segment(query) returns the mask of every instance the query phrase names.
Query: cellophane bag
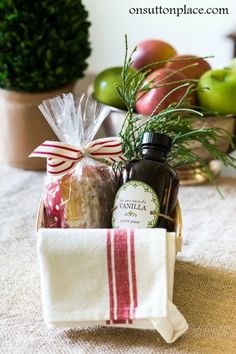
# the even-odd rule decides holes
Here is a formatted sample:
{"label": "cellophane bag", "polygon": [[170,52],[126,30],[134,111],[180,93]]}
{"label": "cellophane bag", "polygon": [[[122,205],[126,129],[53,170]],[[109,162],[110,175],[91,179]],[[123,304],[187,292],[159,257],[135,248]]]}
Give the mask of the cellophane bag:
{"label": "cellophane bag", "polygon": [[[70,154],[73,146],[80,149],[84,153],[80,160],[76,162],[71,161],[63,162],[54,157],[48,161],[49,169],[51,165],[57,176],[48,175],[46,179],[44,193],[44,202],[47,226],[53,228],[107,228],[111,227],[111,215],[116,189],[116,180],[111,167],[104,163],[92,157],[84,152],[87,145],[92,142],[102,123],[109,112],[108,107],[101,104],[94,100],[91,96],[83,95],[74,95],[70,93],[47,100],[43,101],[39,108],[54,131],[61,142],[65,143],[65,150],[62,150],[62,156],[65,151]],[[61,172],[59,176],[57,169]]]}

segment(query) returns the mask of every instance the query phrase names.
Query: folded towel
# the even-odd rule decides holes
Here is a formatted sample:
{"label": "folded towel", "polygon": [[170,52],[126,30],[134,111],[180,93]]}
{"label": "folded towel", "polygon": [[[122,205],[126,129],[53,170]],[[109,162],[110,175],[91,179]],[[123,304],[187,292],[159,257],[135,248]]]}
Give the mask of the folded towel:
{"label": "folded towel", "polygon": [[175,239],[174,234],[167,234],[165,229],[106,230],[102,229],[39,229],[38,250],[40,265],[44,319],[48,327],[77,327],[83,324],[114,326],[147,329],[156,329],[167,342],[171,343],[187,330],[188,326],[185,320],[171,301],[173,288],[175,253]]}

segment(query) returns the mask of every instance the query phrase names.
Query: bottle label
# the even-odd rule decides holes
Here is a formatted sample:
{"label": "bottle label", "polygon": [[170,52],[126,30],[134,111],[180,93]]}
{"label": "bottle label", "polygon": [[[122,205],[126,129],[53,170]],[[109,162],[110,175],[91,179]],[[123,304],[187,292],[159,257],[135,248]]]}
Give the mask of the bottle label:
{"label": "bottle label", "polygon": [[154,190],[150,186],[143,182],[133,180],[124,184],[118,191],[116,195],[114,205],[112,217],[112,224],[113,228],[154,228],[157,222],[160,209],[160,205],[158,197]]}

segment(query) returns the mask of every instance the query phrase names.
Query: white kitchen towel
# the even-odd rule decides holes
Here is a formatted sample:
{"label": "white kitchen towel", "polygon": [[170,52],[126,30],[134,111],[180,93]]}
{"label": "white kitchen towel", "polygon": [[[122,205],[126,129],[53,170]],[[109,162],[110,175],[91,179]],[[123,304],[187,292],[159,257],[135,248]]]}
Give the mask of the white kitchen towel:
{"label": "white kitchen towel", "polygon": [[164,229],[108,230],[98,229],[40,229],[38,236],[38,250],[40,265],[44,319],[48,327],[77,327],[83,324],[115,326],[148,329],[157,329],[167,342],[172,342],[187,330],[187,324],[185,320],[171,301],[172,294],[175,252],[175,239],[172,234],[168,235]]}

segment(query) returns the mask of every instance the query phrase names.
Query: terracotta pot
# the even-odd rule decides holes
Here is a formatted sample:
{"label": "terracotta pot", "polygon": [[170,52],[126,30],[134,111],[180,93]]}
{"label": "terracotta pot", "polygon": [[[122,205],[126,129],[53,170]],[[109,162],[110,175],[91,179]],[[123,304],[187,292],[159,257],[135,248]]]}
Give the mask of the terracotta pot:
{"label": "terracotta pot", "polygon": [[40,93],[28,93],[9,91],[0,89],[0,160],[7,162],[12,166],[19,168],[34,170],[44,170],[46,165],[45,159],[33,158],[28,158],[28,155],[39,145],[46,140],[58,140],[54,133],[39,110],[37,106],[45,99],[53,97],[65,92],[73,91],[74,84],[71,84],[56,90]]}

